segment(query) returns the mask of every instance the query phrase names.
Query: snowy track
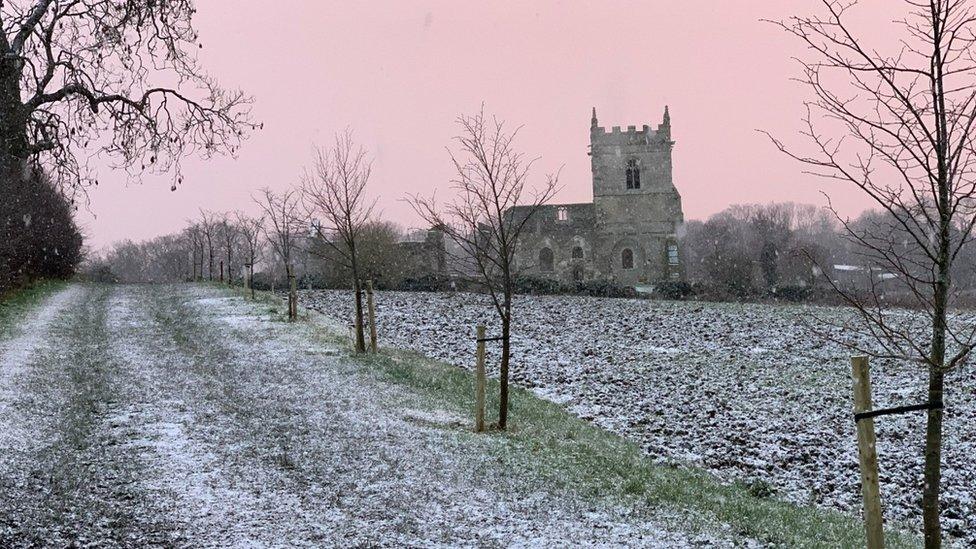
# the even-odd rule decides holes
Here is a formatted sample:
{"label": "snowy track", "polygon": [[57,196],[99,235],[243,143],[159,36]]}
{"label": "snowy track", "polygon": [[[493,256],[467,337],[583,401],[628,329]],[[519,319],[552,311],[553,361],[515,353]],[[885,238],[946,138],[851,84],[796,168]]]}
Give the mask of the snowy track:
{"label": "snowy track", "polygon": [[148,546],[525,546],[581,545],[722,546],[731,544],[667,532],[631,511],[553,491],[533,478],[523,478],[483,458],[483,445],[502,439],[460,436],[443,423],[459,419],[404,408],[411,400],[391,386],[380,383],[317,336],[314,326],[274,321],[266,309],[209,287],[74,286],[44,303],[14,339],[0,343],[3,354],[0,430],[5,442],[0,467],[0,547],[57,546],[137,547]]}
{"label": "snowy track", "polygon": [[[517,300],[513,376],[518,382],[606,428],[640,442],[648,454],[662,461],[690,461],[728,478],[767,482],[780,498],[858,513],[860,503],[849,363],[845,349],[820,343],[799,320],[814,311],[819,315],[842,315],[842,310],[793,306],[681,303],[571,297],[522,297]],[[464,367],[471,367],[475,323],[494,322],[488,299],[479,295],[382,292],[378,294],[378,325],[383,344],[408,347]],[[944,472],[944,522],[947,532],[976,545],[976,375],[976,368],[970,365],[947,378]],[[882,490],[887,517],[920,522],[918,501],[921,497],[923,414],[881,417],[877,422]],[[926,382],[919,368],[876,363],[873,368],[875,402],[879,407],[924,402]],[[300,296],[302,304],[344,320],[352,319],[349,292],[309,291]]]}

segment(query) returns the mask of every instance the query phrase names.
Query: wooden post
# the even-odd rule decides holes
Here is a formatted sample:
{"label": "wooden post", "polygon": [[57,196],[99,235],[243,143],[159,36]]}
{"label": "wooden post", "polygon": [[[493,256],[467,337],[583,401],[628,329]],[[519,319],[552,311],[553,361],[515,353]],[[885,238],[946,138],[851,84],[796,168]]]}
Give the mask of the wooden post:
{"label": "wooden post", "polygon": [[[884,548],[882,510],[880,496],[878,464],[874,423],[874,418],[864,418],[857,421],[857,432],[865,524],[868,549],[880,549]],[[854,413],[871,411],[872,407],[871,387],[868,356],[856,356],[851,359],[853,375]]]}
{"label": "wooden post", "polygon": [[224,262],[222,259],[220,262],[220,278],[219,280],[222,284],[224,280]]}
{"label": "wooden post", "polygon": [[297,319],[297,292],[296,277],[292,269],[289,273],[289,297],[290,307],[289,316],[292,320]]}
{"label": "wooden post", "polygon": [[374,299],[373,280],[367,280],[367,293],[368,319],[370,330],[370,351],[375,354],[377,351],[377,332]]}
{"label": "wooden post", "polygon": [[[245,295],[250,292],[253,292],[252,286],[252,282],[251,280],[252,276],[250,270],[250,265],[245,263]],[[253,293],[252,293],[251,297],[253,301]]]}
{"label": "wooden post", "polygon": [[476,329],[477,339],[476,364],[476,380],[475,391],[476,395],[475,416],[475,432],[483,432],[485,429],[485,401],[486,383],[485,360],[485,334],[486,330],[484,325],[478,325]]}
{"label": "wooden post", "polygon": [[359,344],[358,339],[360,331],[360,316],[354,308],[353,313],[354,318],[353,323],[353,330],[352,345],[355,353],[365,352],[365,348],[361,351],[358,346]]}

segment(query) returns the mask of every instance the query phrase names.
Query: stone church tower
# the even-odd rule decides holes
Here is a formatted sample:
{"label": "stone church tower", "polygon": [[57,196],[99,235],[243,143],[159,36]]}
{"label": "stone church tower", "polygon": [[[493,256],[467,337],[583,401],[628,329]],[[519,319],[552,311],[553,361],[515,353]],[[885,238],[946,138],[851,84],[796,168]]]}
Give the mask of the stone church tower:
{"label": "stone church tower", "polygon": [[[536,212],[528,224],[516,256],[518,267],[525,275],[552,278],[567,283],[595,280],[610,280],[625,286],[652,286],[663,281],[682,279],[682,271],[676,233],[683,221],[681,199],[672,179],[672,141],[670,115],[666,107],[662,122],[655,128],[630,126],[623,132],[619,126],[608,130],[599,126],[595,109],[592,114],[590,128],[590,149],[593,195],[593,203],[545,206]],[[526,208],[516,207],[508,212],[521,218],[529,213]]]}

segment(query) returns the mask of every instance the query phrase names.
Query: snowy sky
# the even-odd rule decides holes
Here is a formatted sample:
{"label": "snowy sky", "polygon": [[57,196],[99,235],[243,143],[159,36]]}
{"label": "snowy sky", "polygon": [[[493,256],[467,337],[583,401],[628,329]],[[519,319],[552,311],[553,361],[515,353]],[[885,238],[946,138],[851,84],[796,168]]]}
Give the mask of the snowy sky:
{"label": "snowy sky", "polygon": [[[237,159],[185,160],[186,183],[173,193],[167,177],[146,178],[141,185],[126,185],[124,176],[103,170],[89,211],[79,218],[94,247],[125,238],[142,239],[177,230],[199,210],[253,209],[249,196],[260,187],[284,188],[297,182],[303,167],[310,163],[312,143],[327,143],[335,132],[349,127],[376,157],[371,185],[384,216],[408,228],[420,224],[402,198],[409,192],[446,194],[451,167],[445,147],[456,132],[455,116],[477,110],[480,104],[511,123],[524,125],[519,142],[525,153],[540,157],[535,174],[563,167],[561,202],[589,201],[592,193],[587,147],[590,111],[595,105],[602,126],[658,124],[666,104],[670,106],[676,149],[674,178],[688,219],[703,218],[733,203],[792,200],[824,205],[823,190],[847,213],[855,213],[869,205],[855,190],[800,175],[800,166],[779,154],[756,129],[765,129],[796,142],[806,90],[788,79],[799,72],[791,56],[803,53],[794,40],[761,19],[822,12],[819,0],[700,0],[476,2],[472,1],[379,1],[358,3],[314,0],[198,0],[198,26],[203,40],[202,62],[226,87],[241,87],[256,97],[255,114],[266,127],[246,143]],[[895,33],[891,0],[865,0],[859,14],[870,37],[880,39]]]}

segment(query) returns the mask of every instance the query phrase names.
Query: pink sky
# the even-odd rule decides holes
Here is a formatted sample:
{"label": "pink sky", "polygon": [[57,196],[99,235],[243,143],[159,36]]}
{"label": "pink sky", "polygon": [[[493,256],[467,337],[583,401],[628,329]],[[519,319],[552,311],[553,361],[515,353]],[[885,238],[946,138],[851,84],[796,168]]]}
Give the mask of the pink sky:
{"label": "pink sky", "polygon": [[[367,2],[200,0],[197,24],[204,44],[203,63],[226,87],[241,87],[256,97],[254,114],[266,127],[245,144],[237,159],[185,160],[186,183],[171,193],[168,179],[147,177],[141,185],[126,186],[123,176],[102,170],[102,185],[91,192],[91,214],[83,212],[79,219],[95,248],[126,238],[140,240],[180,229],[201,208],[212,210],[254,209],[249,196],[260,187],[284,188],[296,183],[315,143],[327,143],[335,132],[349,127],[375,157],[371,191],[378,196],[382,216],[409,228],[420,224],[402,198],[407,193],[446,195],[452,168],[445,150],[456,130],[453,119],[460,113],[473,113],[484,100],[488,111],[523,127],[519,143],[524,152],[539,157],[536,175],[563,166],[560,202],[588,201],[592,194],[587,148],[590,108],[596,106],[601,126],[657,124],[669,104],[675,141],[674,176],[687,219],[702,219],[734,203],[788,201],[824,204],[823,189],[845,213],[855,213],[869,205],[854,189],[800,175],[800,166],[777,152],[757,128],[795,140],[806,90],[789,80],[798,71],[790,56],[802,53],[794,40],[761,19],[820,12],[818,0],[756,0],[459,2],[455,0]],[[892,35],[891,16],[876,13],[891,0],[867,0],[862,11],[874,18],[869,28],[879,36]]]}

